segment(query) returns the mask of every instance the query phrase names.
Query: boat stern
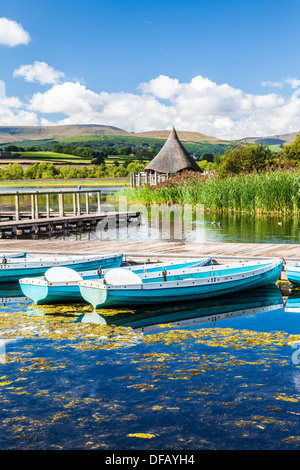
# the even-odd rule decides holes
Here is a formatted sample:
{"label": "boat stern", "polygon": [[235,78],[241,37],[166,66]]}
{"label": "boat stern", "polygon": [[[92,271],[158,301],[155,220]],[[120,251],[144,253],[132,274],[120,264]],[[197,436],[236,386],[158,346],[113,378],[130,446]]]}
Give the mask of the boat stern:
{"label": "boat stern", "polygon": [[95,309],[102,306],[106,303],[107,299],[107,290],[105,284],[99,280],[82,280],[84,281],[79,281],[78,285],[80,290],[81,295],[83,299],[92,305]]}

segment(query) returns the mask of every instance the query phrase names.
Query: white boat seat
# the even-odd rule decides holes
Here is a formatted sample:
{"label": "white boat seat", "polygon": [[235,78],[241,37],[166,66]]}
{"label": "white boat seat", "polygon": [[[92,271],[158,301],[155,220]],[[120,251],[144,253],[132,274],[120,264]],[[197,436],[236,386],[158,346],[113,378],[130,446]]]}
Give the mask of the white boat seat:
{"label": "white boat seat", "polygon": [[72,269],[67,267],[50,267],[45,273],[45,279],[49,282],[54,282],[75,281],[79,281],[83,279],[81,275],[79,273]]}
{"label": "white boat seat", "polygon": [[113,268],[106,272],[104,279],[107,284],[116,285],[125,285],[129,284],[131,285],[142,284],[142,279],[135,273],[129,270],[121,268]]}

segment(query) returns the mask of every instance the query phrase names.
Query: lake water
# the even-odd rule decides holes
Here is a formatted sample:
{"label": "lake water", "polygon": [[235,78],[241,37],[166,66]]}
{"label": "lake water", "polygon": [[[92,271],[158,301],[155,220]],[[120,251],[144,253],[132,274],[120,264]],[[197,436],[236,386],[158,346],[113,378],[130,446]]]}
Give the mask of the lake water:
{"label": "lake water", "polygon": [[300,296],[296,289],[287,299],[283,298],[278,287],[273,286],[217,299],[142,310],[94,310],[87,304],[38,307],[28,301],[12,297],[20,295],[17,286],[2,286],[0,296],[11,295],[10,301],[0,308],[0,420],[1,424],[0,449],[85,449],[119,450],[272,449],[299,449],[300,441],[299,415],[300,385],[300,338],[299,334]]}
{"label": "lake water", "polygon": [[[300,447],[299,407],[300,393],[300,289],[293,289],[286,298],[277,285],[216,299],[147,309],[95,310],[87,304],[37,306],[23,297],[18,284],[2,285],[0,289],[0,394],[1,450],[33,449],[168,450],[256,449],[293,450]],[[208,241],[297,243],[299,235],[298,220],[241,216],[223,216],[217,219],[213,214],[194,214],[183,227],[183,236],[186,241],[201,237]],[[147,208],[140,223],[118,228],[98,227],[95,232],[76,234],[59,234],[63,238],[118,239],[176,239],[181,228],[181,219],[171,215],[165,224],[161,215],[149,221]],[[103,203],[109,203],[109,197],[104,196]],[[0,206],[5,206],[0,196]]]}
{"label": "lake water", "polygon": [[[120,209],[140,210],[142,214],[139,226],[134,219],[129,225],[117,226],[99,224],[96,230],[86,233],[73,233],[63,232],[52,236],[51,238],[62,238],[68,240],[131,240],[144,241],[157,240],[182,240],[186,242],[249,242],[272,243],[300,243],[300,224],[298,218],[289,217],[242,215],[234,215],[193,212],[187,208],[185,213],[189,214],[186,221],[184,221],[184,213],[176,212],[165,206],[148,208],[143,206],[112,202],[109,196],[122,188],[111,187],[89,188],[89,205],[91,211],[97,211],[97,198],[93,190],[102,189],[102,210],[116,210]],[[0,212],[14,210],[14,196],[2,197],[0,189]],[[29,196],[20,197],[21,210],[30,211],[31,200]],[[65,211],[73,211],[72,195],[64,195]],[[50,206],[55,212],[58,208],[58,196],[54,194],[50,199]],[[46,202],[45,196],[40,196],[40,211],[45,210]],[[81,203],[82,213],[85,209],[85,196],[82,194]],[[47,237],[47,235],[40,234],[33,237]],[[48,188],[57,192],[58,188]],[[29,234],[22,237],[32,237]]]}

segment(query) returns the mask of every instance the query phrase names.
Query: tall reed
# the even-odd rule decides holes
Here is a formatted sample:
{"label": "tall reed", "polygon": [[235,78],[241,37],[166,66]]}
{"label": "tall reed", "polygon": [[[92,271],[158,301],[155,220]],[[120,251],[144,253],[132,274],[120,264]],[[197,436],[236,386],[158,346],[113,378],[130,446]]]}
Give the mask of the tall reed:
{"label": "tall reed", "polygon": [[217,177],[204,179],[196,177],[178,179],[170,179],[168,183],[154,187],[146,186],[136,188],[124,189],[121,194],[127,197],[128,202],[138,202],[144,204],[154,203],[159,204],[167,203],[192,204],[204,204],[204,210],[208,211],[238,213],[264,214],[297,215],[299,211],[300,201],[300,170],[277,170],[264,173],[242,174],[221,178]]}

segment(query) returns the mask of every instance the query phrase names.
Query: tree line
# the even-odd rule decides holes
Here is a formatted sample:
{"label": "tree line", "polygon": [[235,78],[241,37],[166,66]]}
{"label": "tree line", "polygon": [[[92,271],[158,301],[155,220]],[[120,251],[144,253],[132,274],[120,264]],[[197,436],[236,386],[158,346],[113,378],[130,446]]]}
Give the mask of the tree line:
{"label": "tree line", "polygon": [[0,171],[0,180],[15,180],[62,179],[107,178],[128,177],[131,172],[137,173],[144,170],[144,165],[137,162],[131,162],[125,168],[121,165],[106,165],[104,164],[79,167],[72,165],[59,165],[57,166],[52,163],[41,162],[39,163],[32,163],[27,169],[23,169],[22,165],[18,163],[10,163],[2,167]]}

